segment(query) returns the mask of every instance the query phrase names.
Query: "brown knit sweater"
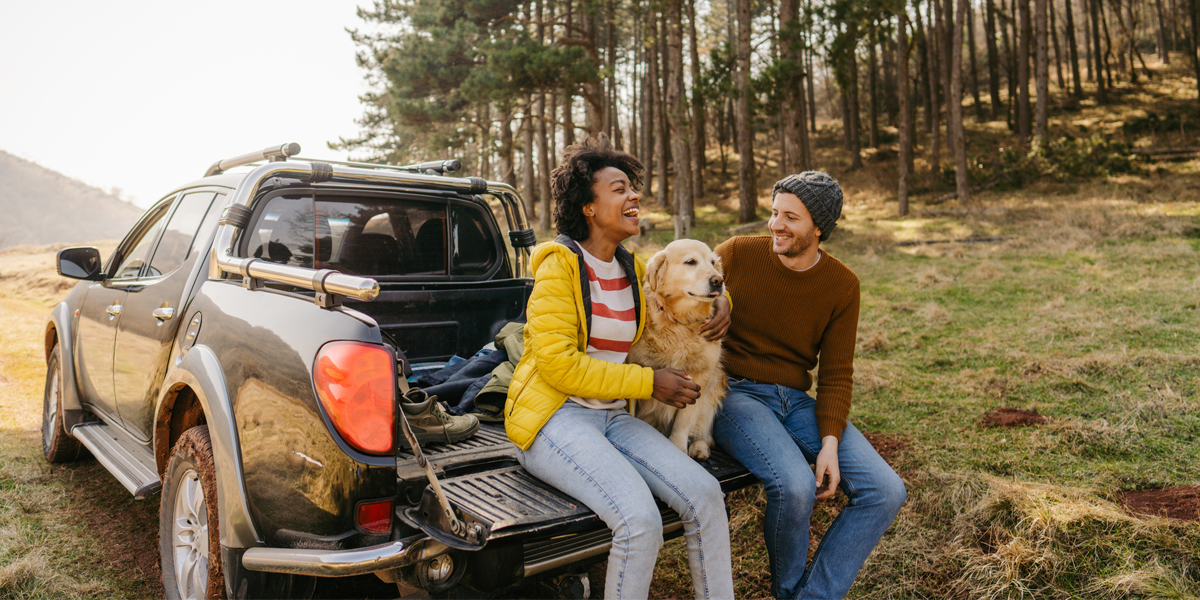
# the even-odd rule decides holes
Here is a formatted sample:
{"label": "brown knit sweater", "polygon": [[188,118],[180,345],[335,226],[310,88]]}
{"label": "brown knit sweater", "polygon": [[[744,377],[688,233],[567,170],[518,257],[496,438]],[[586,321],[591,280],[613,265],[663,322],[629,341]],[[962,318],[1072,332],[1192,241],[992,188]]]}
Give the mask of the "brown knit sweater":
{"label": "brown knit sweater", "polygon": [[820,436],[835,435],[840,442],[851,404],[853,383],[853,361],[860,304],[860,284],[856,275],[846,266],[823,250],[817,265],[801,273],[787,268],[772,250],[770,236],[732,237],[715,250],[722,260],[728,290],[733,302],[732,323],[724,342],[724,363],[728,375],[808,391],[812,385],[811,371],[820,363],[815,410]]}

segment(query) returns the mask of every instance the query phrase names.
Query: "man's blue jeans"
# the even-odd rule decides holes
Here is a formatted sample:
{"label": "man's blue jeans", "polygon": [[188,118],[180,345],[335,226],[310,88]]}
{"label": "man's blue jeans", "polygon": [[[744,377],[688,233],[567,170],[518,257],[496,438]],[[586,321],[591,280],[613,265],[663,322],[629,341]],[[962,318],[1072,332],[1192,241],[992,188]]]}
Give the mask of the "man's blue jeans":
{"label": "man's blue jeans", "polygon": [[625,409],[600,410],[588,408],[567,400],[541,429],[528,450],[517,449],[518,460],[529,473],[579,500],[595,512],[614,532],[605,581],[605,598],[647,599],[659,550],[663,544],[661,516],[653,497],[658,497],[679,514],[683,524],[691,574],[697,598],[718,599],[733,598],[733,590],[728,521],[720,482],[650,425],[631,416]]}
{"label": "man's blue jeans", "polygon": [[815,477],[809,463],[814,463],[822,446],[815,414],[815,400],[805,392],[779,385],[729,378],[729,392],[713,426],[716,442],[762,480],[767,499],[763,530],[772,572],[772,595],[778,598],[842,598],[848,591],[863,563],[895,518],[907,495],[903,482],[852,424],[847,423],[837,450],[842,489],[850,500],[827,530],[810,565],[806,568],[810,522],[816,495]]}

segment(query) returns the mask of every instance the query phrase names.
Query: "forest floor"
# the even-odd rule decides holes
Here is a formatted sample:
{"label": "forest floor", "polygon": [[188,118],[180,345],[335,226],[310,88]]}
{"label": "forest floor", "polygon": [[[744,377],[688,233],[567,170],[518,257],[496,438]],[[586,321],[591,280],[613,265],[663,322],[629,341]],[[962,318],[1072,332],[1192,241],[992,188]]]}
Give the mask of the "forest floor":
{"label": "forest floor", "polygon": [[[925,146],[919,147],[911,213],[896,216],[894,130],[883,129],[884,148],[866,151],[865,167],[849,171],[837,124],[826,123],[815,138],[816,164],[839,179],[846,193],[845,217],[825,249],[855,271],[863,284],[852,419],[903,477],[910,495],[898,518],[861,571],[850,598],[1194,598],[1200,595],[1200,279],[1200,160],[1119,163],[1108,173],[1074,176],[1069,168],[1038,172],[974,195],[970,204],[929,202],[954,188],[944,172],[930,175]],[[161,596],[157,558],[158,500],[135,501],[93,460],[53,467],[40,458],[39,431],[45,364],[42,337],[46,315],[72,283],[53,275],[53,246],[0,251],[0,598]],[[1135,147],[1196,145],[1200,130],[1194,80],[1162,76],[1118,89],[1110,105],[1081,102],[1051,115],[1054,139],[1102,134]],[[756,486],[729,498],[738,597],[768,598],[771,583],[761,530],[764,499]],[[693,237],[719,244],[736,217],[736,161],[724,177],[714,148],[706,200],[699,204]],[[969,106],[967,129],[979,183],[1022,162],[1004,122],[977,123]],[[652,593],[657,599],[693,596],[682,538],[668,542],[660,557]],[[765,218],[771,183],[780,176],[771,140],[762,138],[759,218]],[[846,501],[840,496],[818,504],[813,521],[813,546]],[[368,595],[389,589],[370,577],[357,587],[318,588],[321,596]],[[666,244],[670,231],[652,231],[630,244],[645,254]],[[600,597],[603,564],[591,569],[592,597]],[[1004,238],[998,243],[949,243],[967,237]],[[649,218],[668,227],[669,217],[648,204]]]}

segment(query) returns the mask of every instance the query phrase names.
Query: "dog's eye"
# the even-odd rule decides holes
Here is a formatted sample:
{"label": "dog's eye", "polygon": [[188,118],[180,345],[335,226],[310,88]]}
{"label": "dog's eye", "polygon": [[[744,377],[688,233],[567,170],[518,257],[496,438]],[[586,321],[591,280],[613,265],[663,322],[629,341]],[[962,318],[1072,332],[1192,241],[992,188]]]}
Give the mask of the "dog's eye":
{"label": "dog's eye", "polygon": [[697,264],[697,261],[694,259],[689,259],[684,262],[684,264],[693,266]]}

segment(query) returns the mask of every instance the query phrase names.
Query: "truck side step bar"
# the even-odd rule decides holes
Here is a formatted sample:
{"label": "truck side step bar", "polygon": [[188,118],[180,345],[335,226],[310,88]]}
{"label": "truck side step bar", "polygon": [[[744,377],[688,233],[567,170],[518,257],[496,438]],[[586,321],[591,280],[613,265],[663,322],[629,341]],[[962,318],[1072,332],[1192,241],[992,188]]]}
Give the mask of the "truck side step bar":
{"label": "truck side step bar", "polygon": [[72,435],[88,448],[100,463],[137,499],[144,499],[160,491],[161,481],[158,475],[154,458],[147,448],[139,444],[124,432],[103,422],[85,422],[74,427],[71,431]]}

